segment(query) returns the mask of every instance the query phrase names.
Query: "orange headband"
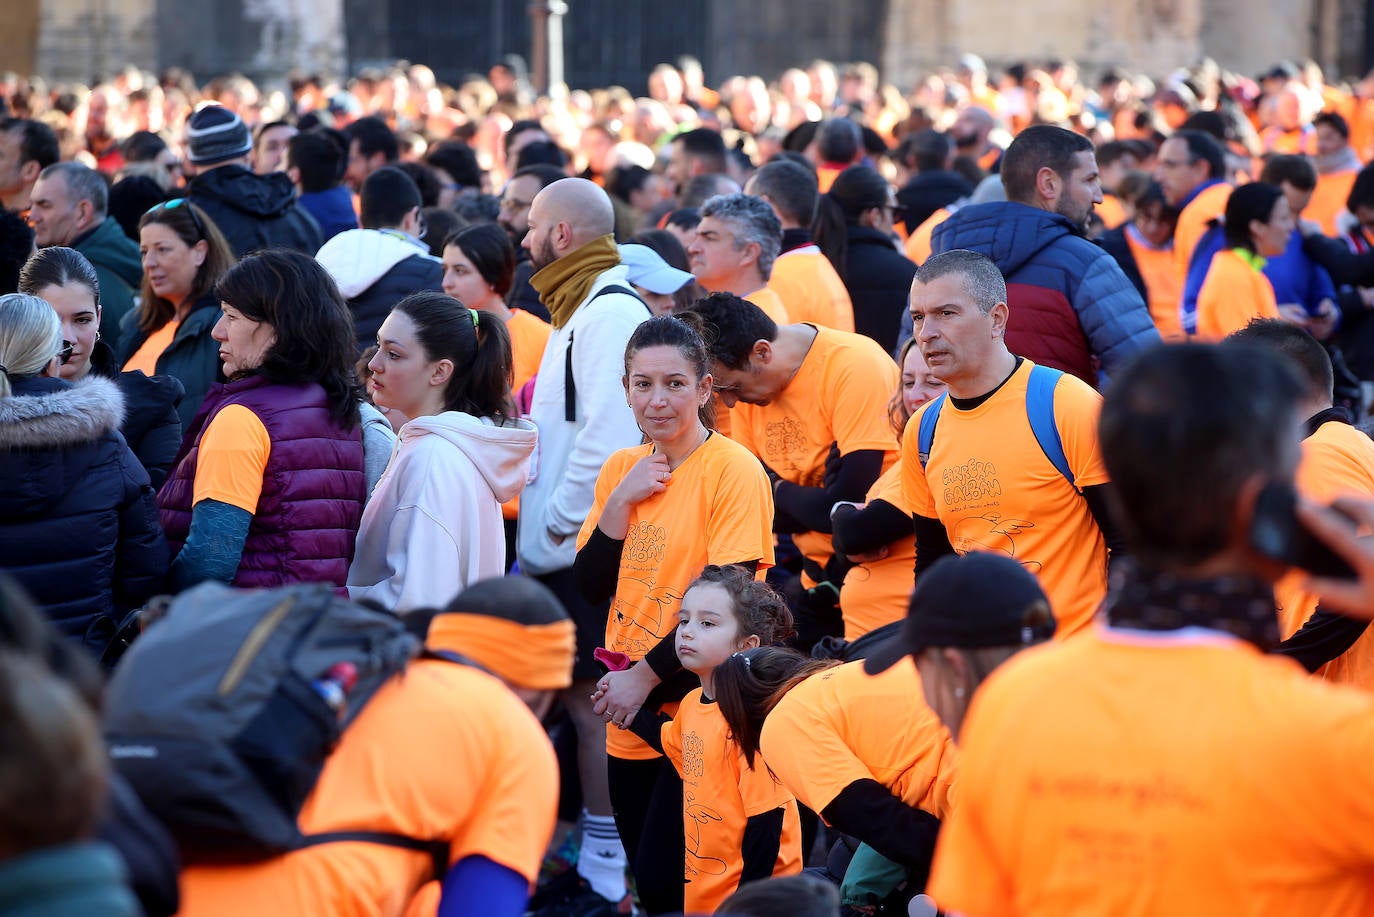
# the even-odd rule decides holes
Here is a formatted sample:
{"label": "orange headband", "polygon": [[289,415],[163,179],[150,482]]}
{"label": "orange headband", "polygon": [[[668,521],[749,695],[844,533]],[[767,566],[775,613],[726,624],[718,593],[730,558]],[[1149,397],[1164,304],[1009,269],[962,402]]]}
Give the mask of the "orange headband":
{"label": "orange headband", "polygon": [[468,657],[513,686],[538,690],[558,690],[572,685],[572,668],[576,650],[575,627],[570,618],[542,625],[526,625],[507,619],[482,614],[455,612],[438,614],[431,622],[426,643],[434,649],[451,651]]}

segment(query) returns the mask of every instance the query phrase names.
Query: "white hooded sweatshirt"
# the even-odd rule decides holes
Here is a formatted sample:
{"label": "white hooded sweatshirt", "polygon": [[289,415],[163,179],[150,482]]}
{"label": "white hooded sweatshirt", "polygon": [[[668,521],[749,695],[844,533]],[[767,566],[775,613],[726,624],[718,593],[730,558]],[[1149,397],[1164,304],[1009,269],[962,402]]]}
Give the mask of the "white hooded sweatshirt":
{"label": "white hooded sweatshirt", "polygon": [[393,456],[364,511],[347,584],[351,599],[371,599],[399,613],[421,607],[443,607],[472,582],[505,574],[505,538],[500,504],[520,493],[526,483],[530,457],[536,442],[536,428],[526,420],[513,420],[500,427],[488,420],[453,411],[413,419],[402,427]]}

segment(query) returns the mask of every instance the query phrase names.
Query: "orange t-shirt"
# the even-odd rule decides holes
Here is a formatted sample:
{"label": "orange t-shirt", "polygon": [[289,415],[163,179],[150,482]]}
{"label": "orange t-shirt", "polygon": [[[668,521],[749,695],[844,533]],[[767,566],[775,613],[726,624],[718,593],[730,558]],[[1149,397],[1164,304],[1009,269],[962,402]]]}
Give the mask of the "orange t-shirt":
{"label": "orange t-shirt", "polygon": [[1181,291],[1186,280],[1189,265],[1198,242],[1210,227],[1211,222],[1223,216],[1232,188],[1229,184],[1222,183],[1204,189],[1179,213],[1174,235],[1174,248],[1175,270]]}
{"label": "orange t-shirt", "polygon": [[[905,617],[914,583],[915,537],[914,532],[887,546],[887,555],[881,559],[851,567],[846,574],[840,593],[839,601],[844,623],[844,639],[852,641],[870,631]],[[905,501],[902,480],[902,463],[900,459],[879,477],[866,496],[868,504],[880,499],[909,515],[910,508]]]}
{"label": "orange t-shirt", "polygon": [[756,757],[756,768],[750,769],[739,746],[729,737],[729,729],[716,704],[697,689],[683,699],[676,716],[662,727],[661,736],[665,754],[682,777],[685,854],[684,875],[684,905],[687,912],[713,913],[726,898],[738,888],[743,868],[741,851],[747,819],[782,808],[784,812],[782,830],[773,875],[796,875],[802,868],[801,831],[796,800]]}
{"label": "orange t-shirt", "polygon": [[256,513],[271,449],[271,441],[265,426],[252,410],[240,404],[229,404],[215,414],[207,424],[201,437],[199,455],[193,487],[193,505],[207,499],[215,500],[244,510],[252,514]]}
{"label": "orange t-shirt", "polygon": [[[1298,489],[1306,498],[1327,505],[1339,496],[1352,495],[1368,499],[1374,496],[1374,441],[1353,426],[1339,422],[1327,422],[1303,441],[1301,461],[1296,476]],[[1374,632],[1366,631],[1349,650],[1319,670],[1319,674],[1330,680],[1349,684],[1369,690],[1374,689]],[[1278,606],[1281,637],[1286,639],[1298,631],[1316,609],[1318,596],[1303,589],[1304,574],[1293,570],[1276,585],[1275,595]]]}
{"label": "orange t-shirt", "polygon": [[[804,487],[822,487],[826,460],[833,444],[842,456],[860,450],[878,450],[886,453],[885,468],[896,460],[888,411],[889,396],[899,385],[900,374],[892,358],[871,339],[861,335],[821,328],[796,374],[784,390],[768,406],[737,403],[731,411],[731,436],[786,480]],[[829,533],[805,532],[794,535],[795,546],[807,557],[824,567],[833,553]]]}
{"label": "orange t-shirt", "polygon": [[1051,602],[1058,625],[1056,636],[1062,638],[1088,625],[1107,590],[1107,550],[1103,536],[1080,489],[1108,481],[1098,444],[1097,423],[1102,397],[1084,382],[1066,373],[1055,389],[1054,418],[1077,489],[1069,484],[1045,455],[1031,429],[1026,410],[1027,383],[1032,363],[1025,360],[998,391],[973,410],[964,411],[947,402],[941,410],[926,468],[919,461],[918,418],[930,405],[922,406],[906,427],[902,444],[904,493],[913,513],[942,521],[953,549],[961,555],[976,550],[1006,553],[1036,575]]}
{"label": "orange t-shirt", "polygon": [[157,374],[156,364],[161,355],[172,343],[180,323],[177,319],[173,319],[151,333],[139,348],[124,364],[123,371],[140,371],[151,377]]}
{"label": "orange t-shirt", "polygon": [[1226,249],[1215,253],[1198,295],[1196,337],[1202,341],[1219,341],[1234,331],[1244,328],[1254,318],[1280,318],[1273,288],[1268,278],[1243,255],[1232,249]]}
{"label": "orange t-shirt", "polygon": [[954,212],[948,208],[939,208],[912,232],[905,243],[905,253],[909,259],[918,265],[923,264],[932,255],[931,239],[934,229],[950,217]]}
{"label": "orange t-shirt", "polygon": [[787,309],[779,295],[772,289],[768,287],[763,287],[746,296],[741,298],[759,307],[776,324],[780,326],[790,324],[791,320]]}
{"label": "orange t-shirt", "polygon": [[[773,566],[773,504],[770,484],[758,460],[731,439],[714,433],[675,470],[666,490],[633,506],[622,554],[619,576],[606,627],[605,646],[638,660],[676,628],[681,600],[688,586],[706,565],[759,561],[759,570]],[[596,482],[593,505],[576,540],[579,551],[587,543],[611,494],[636,462],[653,452],[654,446],[648,444],[614,452],[606,461]],[[608,726],[608,751],[616,757],[634,760],[658,757],[648,745],[628,731]]]}
{"label": "orange t-shirt", "polygon": [[[557,762],[546,734],[528,708],[494,677],[468,666],[423,659],[383,686],[344,734],[301,811],[299,822],[304,834],[349,830],[371,830],[451,843],[450,863],[481,855],[535,882],[554,826],[558,794]],[[428,854],[373,843],[339,842],[307,848],[252,865],[186,866],[181,875],[182,917],[206,917],[285,914],[342,917],[396,917],[405,913],[412,896],[433,874]]]}
{"label": "orange t-shirt", "polygon": [[848,332],[854,332],[853,310],[850,296],[843,282],[829,261],[814,244],[781,254],[774,263],[768,287],[778,295],[791,322],[804,322]]}
{"label": "orange t-shirt", "polygon": [[1001,666],[976,692],[962,729],[958,804],[941,830],[928,891],[943,910],[987,917],[1030,915],[1141,917],[1220,915],[1331,917],[1374,913],[1374,769],[1374,697],[1309,678],[1292,660],[1263,655],[1249,645],[1215,631],[1139,632],[1096,627],[1079,637],[1028,650]]}
{"label": "orange t-shirt", "polygon": [[1354,169],[1326,174],[1319,174],[1311,199],[1304,210],[1302,216],[1319,224],[1324,234],[1333,237],[1339,234],[1337,218],[1347,210],[1347,201],[1358,172]]}
{"label": "orange t-shirt", "polygon": [[1103,223],[1105,229],[1109,230],[1117,227],[1126,221],[1126,211],[1118,195],[1104,192],[1102,203],[1095,206],[1095,211]]}
{"label": "orange t-shirt", "polygon": [[876,676],[867,675],[860,660],[821,671],[792,688],[768,715],[761,732],[760,746],[764,762],[800,803],[819,813],[845,789],[858,780],[875,780],[909,805],[945,819],[952,806],[959,753],[949,733],[926,703],[916,665],[904,661]]}
{"label": "orange t-shirt", "polygon": [[1145,243],[1128,227],[1125,234],[1128,245],[1146,287],[1148,306],[1152,320],[1165,341],[1180,341],[1184,339],[1180,311],[1182,288],[1176,269],[1172,244],[1163,248],[1154,248]]}
{"label": "orange t-shirt", "polygon": [[512,390],[517,392],[538,372],[546,344],[552,332],[551,325],[535,316],[521,309],[511,309],[512,315],[506,326],[511,341],[513,364],[513,381]]}

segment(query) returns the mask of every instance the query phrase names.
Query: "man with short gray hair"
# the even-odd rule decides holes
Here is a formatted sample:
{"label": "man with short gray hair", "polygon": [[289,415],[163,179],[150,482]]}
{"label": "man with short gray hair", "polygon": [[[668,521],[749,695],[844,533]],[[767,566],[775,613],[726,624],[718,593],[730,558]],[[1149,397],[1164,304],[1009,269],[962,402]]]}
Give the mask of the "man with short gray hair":
{"label": "man with short gray hair", "polygon": [[101,336],[118,354],[120,321],[131,309],[143,275],[138,246],[124,234],[117,221],[108,217],[108,185],[104,175],[79,163],[61,162],[49,166],[41,172],[30,194],[30,220],[38,247],[68,246],[82,253],[95,267],[100,286]]}
{"label": "man with short gray hair", "polygon": [[701,208],[701,219],[694,239],[687,249],[690,270],[708,292],[729,292],[757,305],[778,325],[790,324],[790,318],[783,302],[777,293],[767,287],[774,263],[780,253],[782,237],[782,224],[771,205],[759,198],[737,193],[710,198]]}

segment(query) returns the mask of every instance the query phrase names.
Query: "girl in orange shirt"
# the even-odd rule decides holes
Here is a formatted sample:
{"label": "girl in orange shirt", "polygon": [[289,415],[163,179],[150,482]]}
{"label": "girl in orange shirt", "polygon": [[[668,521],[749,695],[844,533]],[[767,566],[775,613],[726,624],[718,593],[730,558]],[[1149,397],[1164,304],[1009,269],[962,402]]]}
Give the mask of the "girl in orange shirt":
{"label": "girl in orange shirt", "polygon": [[1253,182],[1233,190],[1225,210],[1225,240],[1227,248],[1214,256],[1198,296],[1197,315],[1197,337],[1207,341],[1217,341],[1244,327],[1254,318],[1281,318],[1272,285],[1262,272],[1267,258],[1283,254],[1294,228],[1293,215],[1285,197],[1278,187],[1260,182]]}
{"label": "girl in orange shirt", "polygon": [[776,643],[792,634],[792,618],[782,597],[742,567],[708,565],[687,590],[679,612],[675,644],[682,667],[700,678],[701,687],[686,695],[674,719],[659,718],[642,711],[634,720],[634,731],[652,745],[662,749],[681,776],[684,831],[684,905],[687,912],[712,913],[743,881],[799,873],[802,865],[801,832],[796,801],[764,767],[750,767],[732,736],[714,700],[713,671],[731,656],[758,646]]}

